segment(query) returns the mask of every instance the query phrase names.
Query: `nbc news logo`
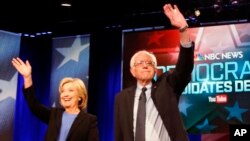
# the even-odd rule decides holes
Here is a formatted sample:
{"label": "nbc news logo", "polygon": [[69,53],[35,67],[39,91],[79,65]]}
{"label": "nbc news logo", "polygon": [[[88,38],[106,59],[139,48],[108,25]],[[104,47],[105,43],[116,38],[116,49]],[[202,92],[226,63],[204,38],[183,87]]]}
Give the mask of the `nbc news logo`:
{"label": "nbc news logo", "polygon": [[243,52],[244,51],[237,51],[235,52],[229,52],[217,53],[213,53],[203,54],[199,53],[195,54],[194,59],[196,61],[200,61],[211,60],[209,61],[218,60],[222,60],[237,59],[242,59],[244,57]]}

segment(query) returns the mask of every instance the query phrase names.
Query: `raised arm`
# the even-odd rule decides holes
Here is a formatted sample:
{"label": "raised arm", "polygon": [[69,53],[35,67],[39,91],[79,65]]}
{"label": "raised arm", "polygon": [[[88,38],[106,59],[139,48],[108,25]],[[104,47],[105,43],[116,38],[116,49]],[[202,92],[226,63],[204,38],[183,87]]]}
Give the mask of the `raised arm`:
{"label": "raised arm", "polygon": [[171,4],[165,4],[163,7],[164,13],[169,19],[171,23],[171,25],[178,28],[180,32],[180,41],[182,45],[185,45],[190,44],[190,39],[188,31],[188,25],[184,17],[176,5],[172,6]]}
{"label": "raised arm", "polygon": [[32,68],[28,60],[24,63],[21,59],[17,57],[18,58],[13,58],[12,61],[13,66],[14,66],[19,73],[23,76],[24,82],[24,88],[27,88],[31,86],[33,82],[32,81]]}

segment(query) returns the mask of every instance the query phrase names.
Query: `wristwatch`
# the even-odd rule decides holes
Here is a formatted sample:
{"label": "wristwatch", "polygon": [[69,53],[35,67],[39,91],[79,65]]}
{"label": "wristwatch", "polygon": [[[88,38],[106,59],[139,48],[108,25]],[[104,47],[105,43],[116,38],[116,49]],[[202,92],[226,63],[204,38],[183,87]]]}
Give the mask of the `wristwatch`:
{"label": "wristwatch", "polygon": [[179,32],[183,32],[190,26],[187,25],[181,28],[179,28]]}

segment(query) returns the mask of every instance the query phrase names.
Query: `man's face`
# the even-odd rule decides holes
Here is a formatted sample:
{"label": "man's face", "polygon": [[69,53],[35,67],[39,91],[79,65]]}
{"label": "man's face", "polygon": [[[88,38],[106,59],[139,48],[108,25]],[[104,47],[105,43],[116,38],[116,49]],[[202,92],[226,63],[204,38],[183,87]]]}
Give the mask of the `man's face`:
{"label": "man's face", "polygon": [[139,81],[146,82],[144,81],[148,82],[152,80],[156,71],[156,68],[154,67],[154,63],[149,55],[142,53],[137,56],[136,56],[134,65],[133,66],[130,70],[133,76]]}

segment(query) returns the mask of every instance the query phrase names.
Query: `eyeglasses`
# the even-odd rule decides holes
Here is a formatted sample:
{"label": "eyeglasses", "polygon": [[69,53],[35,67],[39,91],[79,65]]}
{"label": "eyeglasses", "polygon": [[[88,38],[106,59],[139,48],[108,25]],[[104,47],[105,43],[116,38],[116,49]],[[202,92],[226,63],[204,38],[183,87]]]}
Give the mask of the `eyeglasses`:
{"label": "eyeglasses", "polygon": [[147,66],[154,66],[155,63],[151,61],[137,61],[139,62],[135,62],[134,64],[135,68],[137,66],[143,66],[145,64]]}

